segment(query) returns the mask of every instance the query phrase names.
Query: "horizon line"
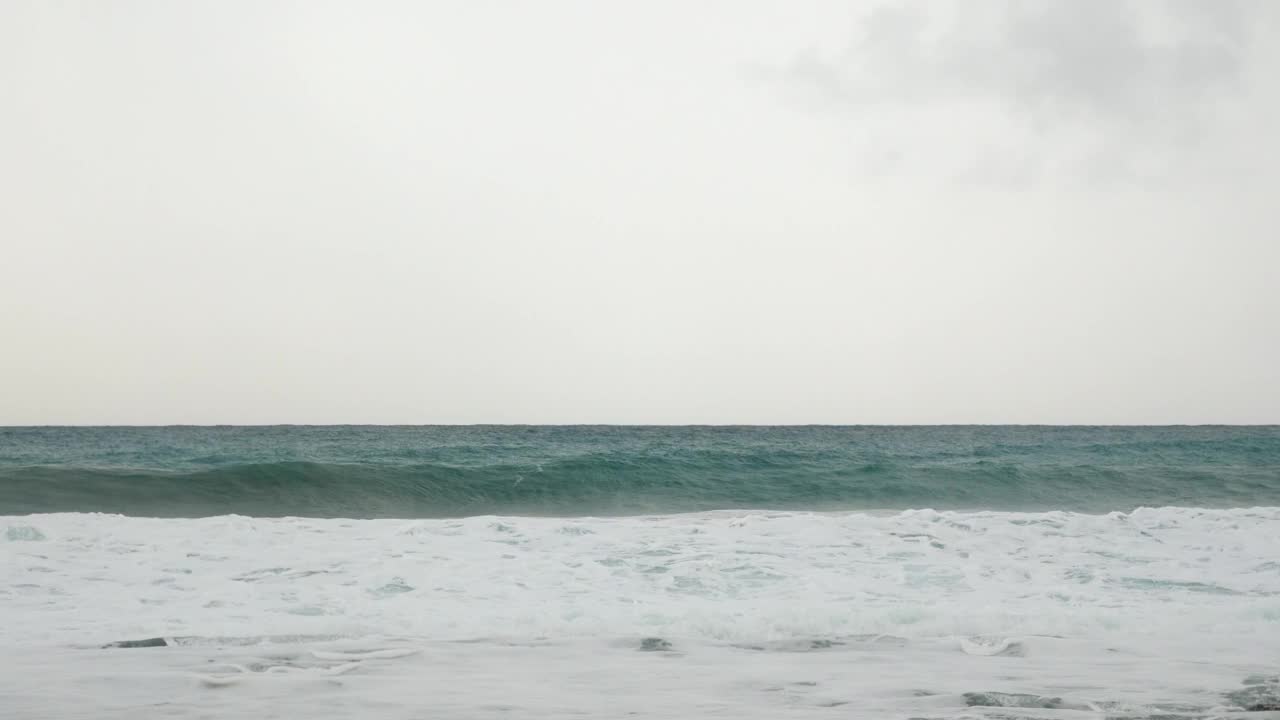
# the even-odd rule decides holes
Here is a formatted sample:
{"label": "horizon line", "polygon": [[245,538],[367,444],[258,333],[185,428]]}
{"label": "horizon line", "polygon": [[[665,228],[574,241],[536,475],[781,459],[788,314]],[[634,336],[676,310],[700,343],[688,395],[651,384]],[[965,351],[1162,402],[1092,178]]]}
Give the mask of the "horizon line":
{"label": "horizon line", "polygon": [[287,427],[308,428],[337,427],[398,428],[520,428],[543,427],[574,428],[848,428],[948,428],[981,427],[1126,428],[1250,427],[1255,428],[1280,427],[1280,422],[1268,423],[1231,423],[1215,422],[1193,423],[1018,423],[755,423],[522,423],[516,422],[504,423],[285,423],[161,423],[147,424],[125,423],[94,423],[0,424],[0,429],[115,428],[124,429],[169,428],[273,428]]}

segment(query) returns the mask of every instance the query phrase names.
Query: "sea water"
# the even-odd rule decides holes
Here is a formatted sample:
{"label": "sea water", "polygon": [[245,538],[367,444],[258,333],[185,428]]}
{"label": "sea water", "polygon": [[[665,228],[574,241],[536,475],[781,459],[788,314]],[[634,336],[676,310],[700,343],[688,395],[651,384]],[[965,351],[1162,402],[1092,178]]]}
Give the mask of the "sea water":
{"label": "sea water", "polygon": [[590,717],[1149,718],[1266,717],[1280,694],[1280,428],[315,428],[0,429],[0,717],[43,718],[433,718]]}

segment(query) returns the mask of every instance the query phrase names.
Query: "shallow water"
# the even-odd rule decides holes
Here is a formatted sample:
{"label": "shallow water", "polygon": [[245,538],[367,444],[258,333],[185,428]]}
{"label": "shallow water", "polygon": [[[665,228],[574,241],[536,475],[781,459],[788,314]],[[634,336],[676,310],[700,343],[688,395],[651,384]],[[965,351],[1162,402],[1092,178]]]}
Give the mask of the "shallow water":
{"label": "shallow water", "polygon": [[[606,518],[483,517],[412,520],[273,519],[232,516],[185,520],[63,514],[0,517],[0,638],[7,649],[0,699],[15,717],[272,717],[432,717],[1207,717],[1227,714],[1246,677],[1276,675],[1280,647],[1280,507],[1217,510],[1165,508],[1106,514],[911,511],[885,514],[726,511],[677,515]],[[164,645],[103,648],[114,641],[158,638]]]}

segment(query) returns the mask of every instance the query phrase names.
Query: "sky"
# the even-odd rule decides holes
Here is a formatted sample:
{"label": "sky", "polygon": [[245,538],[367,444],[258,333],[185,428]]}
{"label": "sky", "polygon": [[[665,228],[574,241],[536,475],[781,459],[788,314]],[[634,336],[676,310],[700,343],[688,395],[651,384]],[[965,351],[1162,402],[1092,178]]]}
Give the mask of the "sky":
{"label": "sky", "polygon": [[1280,423],[1280,7],[1266,0],[802,2],[743,0],[613,2],[219,2],[10,0],[0,4],[0,424],[531,423],[985,423]]}

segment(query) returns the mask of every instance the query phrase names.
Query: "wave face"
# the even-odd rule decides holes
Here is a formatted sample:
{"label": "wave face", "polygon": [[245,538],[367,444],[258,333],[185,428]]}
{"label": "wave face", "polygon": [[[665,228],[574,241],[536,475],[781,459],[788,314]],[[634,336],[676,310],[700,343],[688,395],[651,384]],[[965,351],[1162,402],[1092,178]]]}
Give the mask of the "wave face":
{"label": "wave face", "polygon": [[1235,507],[1280,504],[1280,427],[652,427],[512,426],[490,427],[276,427],[54,428],[0,428],[0,515],[58,512],[98,512],[157,517],[197,517],[223,515],[374,518],[404,517],[633,515],[752,508],[790,510],[952,509],[1110,511],[1145,506]]}

